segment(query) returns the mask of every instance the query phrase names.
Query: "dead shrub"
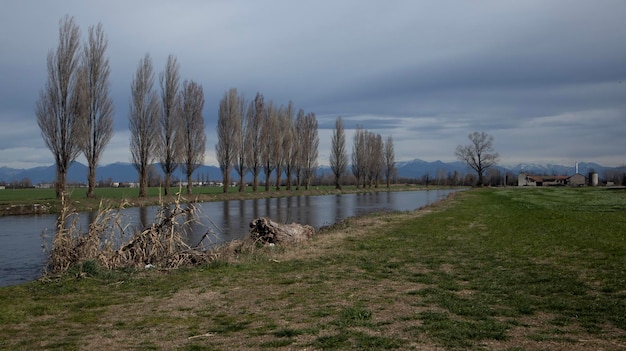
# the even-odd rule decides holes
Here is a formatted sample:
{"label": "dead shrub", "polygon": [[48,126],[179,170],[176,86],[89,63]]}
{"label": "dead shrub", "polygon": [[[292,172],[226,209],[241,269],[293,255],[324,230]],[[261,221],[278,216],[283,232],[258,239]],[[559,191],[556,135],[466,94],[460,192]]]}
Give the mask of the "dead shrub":
{"label": "dead shrub", "polygon": [[66,272],[72,266],[92,260],[106,269],[114,269],[131,267],[138,268],[146,267],[173,268],[204,264],[212,261],[218,257],[217,251],[204,247],[204,241],[215,235],[210,227],[196,246],[190,246],[184,240],[191,223],[199,220],[197,209],[191,203],[181,207],[181,199],[179,195],[172,206],[161,205],[152,224],[140,230],[124,225],[122,210],[127,202],[122,202],[117,208],[103,207],[102,202],[95,218],[90,224],[86,232],[81,232],[78,223],[78,214],[71,207],[65,197],[62,198],[62,209],[57,222],[57,231],[53,240],[46,271],[53,274]]}

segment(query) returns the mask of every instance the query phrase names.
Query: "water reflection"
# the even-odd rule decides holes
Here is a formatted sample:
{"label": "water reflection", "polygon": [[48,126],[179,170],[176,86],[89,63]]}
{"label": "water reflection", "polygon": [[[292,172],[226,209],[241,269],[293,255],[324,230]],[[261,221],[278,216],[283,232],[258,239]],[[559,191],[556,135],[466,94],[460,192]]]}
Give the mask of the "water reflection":
{"label": "water reflection", "polygon": [[[269,217],[279,222],[294,222],[311,225],[317,229],[321,227],[331,225],[346,218],[384,210],[401,211],[412,210],[446,197],[452,190],[433,190],[429,191],[399,192],[385,192],[316,196],[299,196],[283,198],[269,198],[195,204],[199,211],[196,215],[184,218],[188,222],[187,243],[192,246],[197,244],[208,231],[213,244],[242,238],[249,231],[249,224],[254,218]],[[50,246],[51,238],[55,230],[56,215],[41,215],[37,216],[12,216],[0,217],[0,286],[13,284],[36,278],[40,273],[46,257],[41,248],[42,241],[40,233],[44,230],[48,233],[45,243]],[[153,223],[158,213],[158,207],[131,208],[124,210],[121,225],[128,235]],[[83,232],[95,218],[96,213],[86,213],[79,216],[77,223]]]}

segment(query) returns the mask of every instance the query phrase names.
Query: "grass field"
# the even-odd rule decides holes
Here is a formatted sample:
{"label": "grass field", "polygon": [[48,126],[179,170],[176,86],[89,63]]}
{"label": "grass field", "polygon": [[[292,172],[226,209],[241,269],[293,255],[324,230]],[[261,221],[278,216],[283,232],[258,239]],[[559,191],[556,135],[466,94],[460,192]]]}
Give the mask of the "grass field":
{"label": "grass field", "polygon": [[87,278],[77,279],[78,270],[59,278],[0,289],[0,349],[108,349],[255,350],[260,349],[311,350],[626,350],[626,192],[594,188],[572,189],[568,188],[528,189],[477,189],[460,193],[446,202],[415,212],[372,215],[343,222],[318,235],[313,241],[296,247],[263,248],[228,261],[220,260],[206,267],[173,271],[106,272],[88,262],[81,267]]}
{"label": "grass field", "polygon": [[[36,200],[55,200],[55,189],[5,189],[0,192],[0,202],[26,202]],[[111,199],[134,198],[138,196],[138,188],[96,188],[95,193],[97,198],[107,198]],[[212,187],[193,187],[193,193],[199,195],[215,195],[223,193],[223,187],[210,186]],[[77,200],[86,198],[86,188],[69,188],[70,199]],[[158,187],[148,188],[148,197],[157,197],[163,193],[163,189]],[[173,187],[169,189],[174,193],[178,192],[181,189]],[[236,193],[238,188],[229,188],[229,193]],[[251,192],[251,187],[247,187],[245,192]],[[187,189],[183,188],[181,192],[185,193]]]}

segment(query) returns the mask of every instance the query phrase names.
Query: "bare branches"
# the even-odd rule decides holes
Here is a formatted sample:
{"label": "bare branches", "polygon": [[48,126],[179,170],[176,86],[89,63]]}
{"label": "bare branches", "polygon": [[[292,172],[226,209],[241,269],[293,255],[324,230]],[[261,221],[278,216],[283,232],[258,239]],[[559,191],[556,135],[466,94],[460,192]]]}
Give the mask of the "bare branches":
{"label": "bare branches", "polygon": [[131,134],[130,148],[131,148],[132,161],[139,174],[139,181],[140,185],[139,194],[140,197],[145,197],[146,193],[149,167],[155,156],[159,111],[159,105],[158,98],[153,89],[154,81],[154,74],[151,57],[148,53],[139,63],[137,70],[136,75],[131,84],[131,98],[129,120],[129,127]]}
{"label": "bare branches", "polygon": [[265,109],[264,98],[262,94],[257,93],[255,99],[249,103],[246,116],[246,147],[245,152],[246,168],[252,173],[253,179],[252,187],[254,192],[258,190],[258,179],[262,166],[261,156],[262,150],[261,127],[265,118]]}
{"label": "bare branches", "polygon": [[[123,225],[123,216],[121,210],[125,206],[122,202],[118,208],[101,207],[86,233],[81,233],[77,224],[77,215],[68,207],[67,202],[63,202],[63,210],[58,221],[58,230],[53,242],[47,267],[48,273],[61,273],[73,266],[88,261],[94,261],[103,268],[112,269],[127,267],[140,268],[154,266],[162,268],[175,268],[211,262],[217,257],[217,252],[204,250],[202,240],[197,246],[192,247],[184,241],[188,230],[199,221],[194,206],[181,207],[179,197],[173,207],[161,206],[153,223],[139,230]],[[214,232],[209,227],[203,239]]]}
{"label": "bare branches", "polygon": [[387,188],[390,188],[390,182],[392,177],[396,171],[395,160],[395,154],[393,141],[393,137],[390,135],[384,145],[384,169],[386,181]]}
{"label": "bare branches", "polygon": [[488,169],[497,163],[499,159],[499,154],[494,152],[493,143],[494,137],[484,132],[473,132],[467,136],[471,143],[467,145],[458,145],[455,152],[456,157],[461,161],[464,162],[476,172],[478,176],[478,186],[482,186],[484,173]]}
{"label": "bare branches", "polygon": [[300,128],[298,128],[299,135],[298,142],[301,146],[300,163],[302,167],[303,177],[305,189],[309,189],[313,177],[317,168],[318,162],[317,164],[319,142],[318,131],[318,124],[316,118],[315,113],[307,113],[299,123]]}
{"label": "bare branches", "polygon": [[[298,111],[298,117],[294,120],[294,107],[291,101],[285,106],[278,107],[271,101],[266,104],[262,95],[258,93],[253,101],[247,102],[234,88],[226,92],[220,103],[218,123],[218,143],[215,148],[222,173],[225,193],[230,182],[230,172],[233,167],[239,176],[239,192],[244,190],[246,173],[251,171],[253,178],[253,191],[258,191],[259,175],[263,169],[265,177],[265,190],[269,191],[272,183],[278,191],[283,183],[281,176],[286,175],[287,189],[291,189],[293,175],[296,175],[297,191],[304,178],[306,188],[309,187],[317,166],[319,140],[317,120],[314,113],[304,114],[303,110]],[[274,171],[277,177],[272,181],[271,177]]]}
{"label": "bare branches", "polygon": [[353,139],[352,164],[352,172],[356,180],[357,189],[361,183],[363,187],[370,186],[378,187],[384,170],[388,184],[392,170],[395,169],[395,159],[392,140],[390,135],[387,141],[392,143],[387,147],[384,143],[381,135],[365,130],[358,125]]}
{"label": "bare branches", "polygon": [[56,51],[50,51],[47,58],[48,78],[44,89],[40,91],[36,107],[37,122],[41,130],[44,141],[55,157],[56,173],[56,198],[60,198],[65,194],[66,175],[71,162],[77,157],[80,152],[79,126],[77,122],[81,101],[80,90],[75,88],[79,84],[78,73],[79,67],[80,31],[73,17],[66,16],[59,23],[59,41]]}
{"label": "bare branches", "polygon": [[341,190],[342,188],[342,178],[346,173],[348,165],[348,158],[346,148],[346,137],[342,119],[340,116],[336,118],[335,127],[332,134],[331,145],[330,166],[335,178],[335,185],[336,189]]}
{"label": "bare branches", "polygon": [[202,86],[192,81],[184,81],[181,99],[181,118],[182,124],[181,128],[182,144],[182,167],[187,177],[187,194],[192,194],[192,174],[204,161],[206,138],[204,127],[204,121],[202,111],[204,104],[204,95]]}
{"label": "bare branches", "polygon": [[179,135],[180,119],[180,103],[179,88],[180,76],[179,72],[180,68],[174,55],[169,55],[167,61],[165,71],[159,75],[159,79],[161,90],[161,104],[160,125],[157,152],[157,157],[160,163],[162,169],[165,174],[164,189],[165,195],[169,194],[172,173],[176,170],[180,156],[181,140]]}
{"label": "bare branches", "polygon": [[113,134],[113,102],[109,94],[109,75],[110,71],[109,62],[105,55],[108,44],[101,22],[95,27],[90,27],[88,39],[84,46],[80,76],[81,106],[79,119],[81,128],[81,149],[86,158],[89,168],[87,197],[93,197],[96,183],[95,170],[105,147],[111,139]]}
{"label": "bare branches", "polygon": [[235,88],[232,88],[224,94],[219,106],[217,131],[218,137],[218,143],[216,146],[216,153],[219,165],[222,172],[224,186],[223,190],[224,194],[228,191],[228,187],[231,180],[230,171],[235,161],[239,151],[240,145],[237,141],[241,132],[241,128],[243,115],[243,98],[240,98]]}

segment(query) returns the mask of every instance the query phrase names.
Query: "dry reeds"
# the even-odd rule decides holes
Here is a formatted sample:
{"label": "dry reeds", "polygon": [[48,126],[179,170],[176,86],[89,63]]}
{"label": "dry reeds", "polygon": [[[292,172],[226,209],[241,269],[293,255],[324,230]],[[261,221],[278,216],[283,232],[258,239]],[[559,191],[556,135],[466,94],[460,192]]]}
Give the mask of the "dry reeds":
{"label": "dry reeds", "polygon": [[205,250],[202,245],[203,240],[213,233],[209,228],[198,245],[192,247],[183,240],[190,223],[199,221],[195,207],[189,204],[182,208],[180,194],[173,206],[161,205],[153,223],[141,230],[133,230],[132,236],[128,234],[129,227],[122,224],[122,213],[125,203],[116,208],[108,208],[101,205],[94,220],[90,224],[86,233],[81,233],[78,223],[78,214],[72,210],[66,198],[62,197],[62,210],[57,223],[57,232],[53,240],[47,267],[48,273],[63,273],[74,265],[89,261],[94,261],[104,268],[115,269],[126,267],[148,267],[173,268],[207,263],[217,258],[217,253],[212,250]]}

